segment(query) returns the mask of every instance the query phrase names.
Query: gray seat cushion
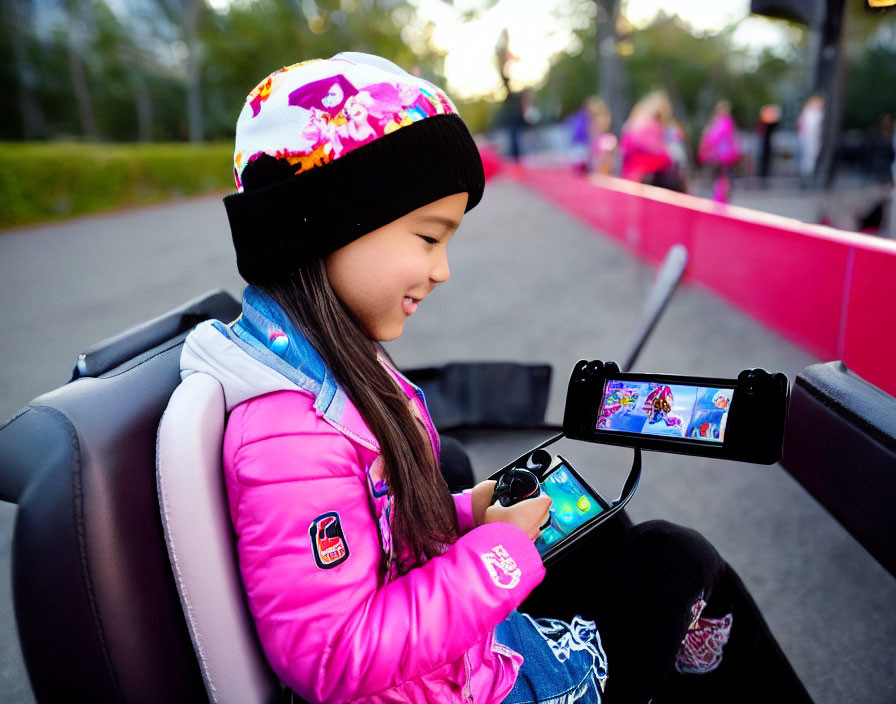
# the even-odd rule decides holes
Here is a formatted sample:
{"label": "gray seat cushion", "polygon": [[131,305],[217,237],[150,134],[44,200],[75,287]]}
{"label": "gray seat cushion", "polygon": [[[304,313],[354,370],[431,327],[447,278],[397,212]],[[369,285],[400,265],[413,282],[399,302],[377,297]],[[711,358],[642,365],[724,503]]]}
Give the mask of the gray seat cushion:
{"label": "gray seat cushion", "polygon": [[221,451],[225,420],[225,406],[223,390],[218,381],[207,375],[197,373],[187,377],[173,393],[159,427],[157,458],[157,477],[160,506],[166,541],[184,613],[210,701],[223,704],[265,704],[276,701],[280,695],[279,683],[264,658],[248,611],[239,573],[222,469]]}

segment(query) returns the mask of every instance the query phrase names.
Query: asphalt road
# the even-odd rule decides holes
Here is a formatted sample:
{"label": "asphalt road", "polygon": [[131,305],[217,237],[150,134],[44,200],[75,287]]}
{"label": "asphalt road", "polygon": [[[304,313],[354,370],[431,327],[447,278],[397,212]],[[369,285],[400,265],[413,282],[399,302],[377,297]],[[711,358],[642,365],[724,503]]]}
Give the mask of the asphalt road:
{"label": "asphalt road", "polygon": [[[694,527],[704,533],[741,574],[789,658],[817,702],[896,702],[892,665],[896,658],[896,582],[778,466],[766,467],[647,453],[641,487],[629,507],[635,521],[661,517]],[[653,272],[617,245],[512,182],[490,183],[482,204],[468,216],[449,248],[453,278],[420,307],[400,340],[389,347],[399,365],[409,367],[472,359],[550,362],[556,372],[547,416],[560,421],[568,372],[579,358],[614,359],[622,354]],[[0,418],[7,417],[35,396],[66,381],[79,352],[87,346],[215,287],[238,295],[242,284],[235,270],[223,208],[218,198],[205,198],[0,235]],[[755,366],[784,371],[790,378],[816,360],[703,289],[683,285],[641,356],[637,369],[726,377]],[[9,547],[15,508],[0,503],[0,691],[4,702],[33,702],[15,638],[9,591]],[[617,449],[564,441],[563,453],[608,495],[616,495],[627,471],[629,456]],[[473,457],[477,474],[483,478],[508,458],[506,447],[476,447]]]}

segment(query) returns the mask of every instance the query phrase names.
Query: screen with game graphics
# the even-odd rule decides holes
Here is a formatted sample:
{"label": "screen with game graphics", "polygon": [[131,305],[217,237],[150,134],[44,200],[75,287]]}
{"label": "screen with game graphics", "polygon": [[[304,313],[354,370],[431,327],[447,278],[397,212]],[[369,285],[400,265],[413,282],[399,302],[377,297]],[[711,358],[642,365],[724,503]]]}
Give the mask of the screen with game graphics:
{"label": "screen with game graphics", "polygon": [[650,435],[694,439],[710,443],[723,443],[734,388],[718,388],[613,379],[609,379],[605,383],[595,429]]}
{"label": "screen with game graphics", "polygon": [[556,469],[549,473],[541,484],[542,491],[551,497],[552,503],[550,510],[550,523],[535,542],[536,547],[542,555],[553,545],[572,533],[580,526],[604,511],[604,507],[592,493],[561,463]]}

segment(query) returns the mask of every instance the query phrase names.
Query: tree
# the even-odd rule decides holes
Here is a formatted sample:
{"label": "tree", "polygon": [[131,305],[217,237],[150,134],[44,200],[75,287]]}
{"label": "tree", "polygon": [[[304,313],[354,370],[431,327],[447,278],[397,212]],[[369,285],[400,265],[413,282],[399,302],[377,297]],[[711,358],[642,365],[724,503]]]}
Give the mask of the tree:
{"label": "tree", "polygon": [[863,130],[874,124],[885,114],[896,114],[896,90],[880,90],[886,86],[896,86],[896,8],[886,11],[874,11],[850,2],[847,6],[846,42],[847,70],[847,81],[844,104],[843,128]]}
{"label": "tree", "polygon": [[210,13],[200,27],[200,36],[204,54],[203,89],[207,134],[212,137],[230,137],[245,97],[255,85],[275,70],[302,60],[329,57],[348,48],[383,56],[405,67],[418,69],[423,76],[437,83],[444,83],[441,73],[442,57],[425,44],[412,48],[402,38],[402,28],[414,19],[414,8],[402,0],[385,0],[351,3],[334,0],[294,3],[257,0],[246,3],[234,3],[224,12]]}
{"label": "tree", "polygon": [[4,126],[0,139],[21,135],[27,138],[37,138],[45,136],[48,131],[46,118],[35,93],[39,78],[28,49],[28,42],[31,26],[29,8],[17,0],[3,0],[0,9],[0,25],[4,30],[2,34],[10,38],[9,44],[2,45],[4,53],[0,58],[4,84],[13,87],[12,91],[5,92],[6,96],[15,93],[18,114],[12,113],[12,101],[4,101],[4,107],[0,113],[0,121]]}
{"label": "tree", "polygon": [[[609,108],[612,115],[622,115],[626,108],[623,96],[623,78],[617,48],[618,41],[617,28],[619,18],[620,0],[596,0],[597,12],[595,16],[599,79],[598,84],[599,94]],[[616,132],[622,123],[617,119]]]}
{"label": "tree", "polygon": [[186,65],[186,89],[188,112],[189,138],[192,143],[202,141],[204,133],[203,123],[201,82],[202,61],[198,30],[201,11],[205,6],[203,0],[181,0],[184,33],[187,50]]}
{"label": "tree", "polygon": [[98,139],[98,132],[85,60],[94,30],[94,18],[92,0],[65,0],[70,22],[67,46],[70,78],[76,102],[82,135],[89,139]]}
{"label": "tree", "polygon": [[[405,0],[241,0],[220,11],[212,10],[204,0],[0,0],[0,22],[11,40],[0,47],[0,89],[9,99],[0,105],[0,135],[12,139],[50,137],[127,140],[230,138],[245,96],[262,78],[280,67],[311,58],[328,57],[347,48],[383,55],[441,85],[443,57],[430,47],[428,35],[407,32],[415,18],[415,7]],[[39,24],[47,29],[37,34],[31,13],[41,15]]]}

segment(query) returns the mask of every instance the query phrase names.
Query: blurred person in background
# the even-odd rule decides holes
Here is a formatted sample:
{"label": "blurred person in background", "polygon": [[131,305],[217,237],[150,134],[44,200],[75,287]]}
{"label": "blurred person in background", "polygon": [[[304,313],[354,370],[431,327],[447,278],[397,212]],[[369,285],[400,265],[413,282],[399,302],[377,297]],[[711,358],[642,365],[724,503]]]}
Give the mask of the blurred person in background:
{"label": "blurred person in background", "polygon": [[730,187],[729,171],[741,160],[743,153],[737,136],[735,123],[730,113],[730,103],[726,100],[721,100],[716,105],[713,116],[704,130],[698,150],[698,160],[700,164],[708,166],[713,173],[713,200],[720,202],[728,202]]}
{"label": "blurred person in background", "polygon": [[664,118],[666,114],[664,94],[657,92],[646,95],[634,105],[628,119],[622,128],[619,146],[622,154],[622,163],[621,174],[622,178],[645,183],[652,183],[654,176],[659,172],[672,166],[672,160],[666,147]]}
{"label": "blurred person in background", "polygon": [[602,99],[591,95],[583,104],[582,108],[571,117],[568,123],[571,130],[572,155],[573,167],[576,172],[583,174],[595,172],[609,175],[612,165],[612,157],[618,141],[610,131],[613,118],[607,105]]}
{"label": "blurred person in background", "polygon": [[688,175],[690,163],[686,133],[682,125],[674,116],[670,103],[668,116],[664,128],[664,138],[668,152],[672,161],[671,167],[658,173],[654,181],[654,185],[681,192],[688,192]]}
{"label": "blurred person in background", "polygon": [[514,163],[518,163],[522,154],[521,135],[527,124],[527,113],[531,111],[532,103],[531,90],[513,91],[510,86],[510,73],[512,65],[520,58],[510,50],[509,32],[505,27],[501,32],[495,47],[495,59],[502,82],[506,92],[506,96],[497,118],[497,124],[507,130],[509,142],[509,155]]}
{"label": "blurred person in background", "polygon": [[531,89],[527,88],[522,91],[514,92],[508,92],[499,115],[499,124],[507,130],[509,139],[509,154],[514,164],[519,162],[523,152],[521,140],[523,132],[530,122],[528,118],[532,113],[533,102]]}
{"label": "blurred person in background", "polygon": [[758,158],[759,166],[759,175],[760,181],[764,185],[770,174],[772,155],[772,143],[773,135],[780,123],[781,115],[781,106],[776,104],[765,104],[760,110],[759,122],[757,129],[760,145]]}
{"label": "blurred person in background", "polygon": [[800,173],[804,187],[810,185],[815,173],[818,158],[821,146],[821,138],[824,115],[824,98],[817,94],[810,97],[806,102],[799,116],[797,126],[797,134],[800,151]]}

